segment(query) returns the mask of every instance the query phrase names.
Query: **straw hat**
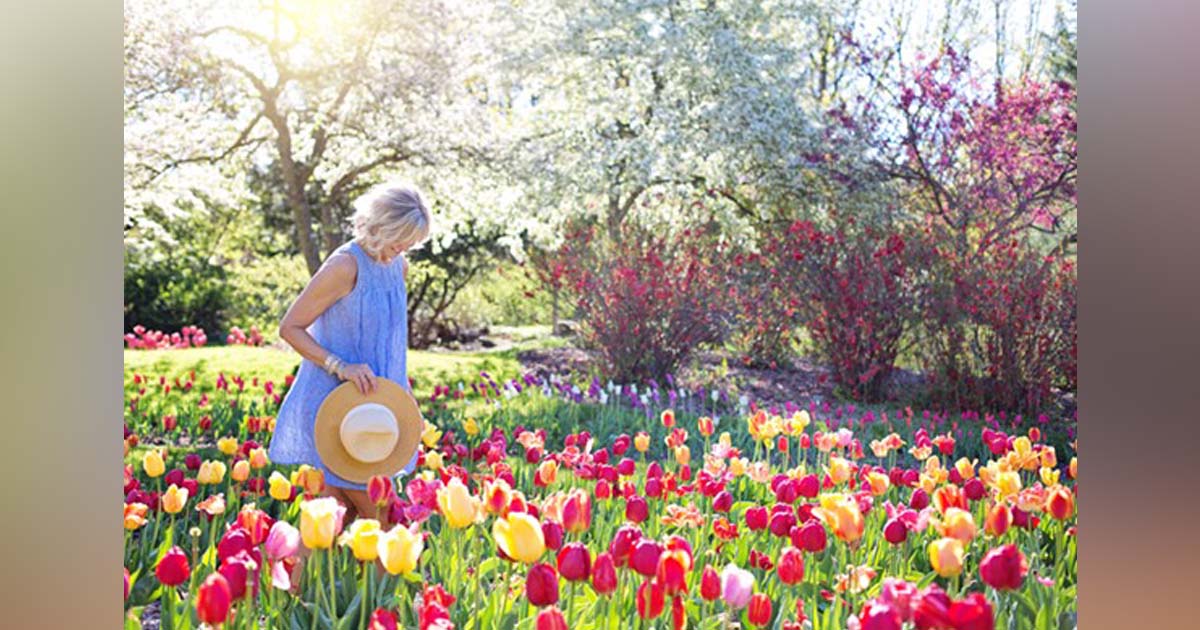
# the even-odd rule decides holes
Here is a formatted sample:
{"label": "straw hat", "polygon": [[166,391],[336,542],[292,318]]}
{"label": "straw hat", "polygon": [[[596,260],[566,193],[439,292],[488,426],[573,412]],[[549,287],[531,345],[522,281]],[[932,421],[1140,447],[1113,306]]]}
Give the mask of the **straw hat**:
{"label": "straw hat", "polygon": [[393,475],[408,464],[416,450],[424,429],[424,423],[414,398],[395,381],[379,377],[376,392],[366,395],[361,394],[353,382],[343,383],[330,393],[319,408],[314,426],[314,439],[322,462],[331,472],[350,482],[365,483],[374,475]]}

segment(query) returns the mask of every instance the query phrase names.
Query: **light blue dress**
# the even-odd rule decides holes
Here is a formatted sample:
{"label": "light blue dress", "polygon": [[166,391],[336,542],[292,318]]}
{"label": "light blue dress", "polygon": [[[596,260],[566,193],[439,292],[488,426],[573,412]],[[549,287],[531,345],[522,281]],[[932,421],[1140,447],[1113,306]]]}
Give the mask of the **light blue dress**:
{"label": "light blue dress", "polygon": [[[394,381],[412,394],[406,372],[406,354],[408,337],[407,300],[403,260],[399,257],[385,265],[372,258],[354,240],[337,247],[334,253],[345,252],[354,256],[357,263],[357,281],[351,292],[333,304],[313,322],[308,331],[322,347],[332,352],[348,364],[365,363],[378,375]],[[325,372],[323,367],[303,358],[295,379],[281,404],[268,452],[271,462],[282,464],[307,464],[324,470],[326,484],[334,487],[365,490],[365,485],[352,483],[332,474],[320,460],[313,437],[313,427],[318,409],[328,394],[340,384],[336,377]],[[416,455],[400,474],[410,473],[416,466]]]}

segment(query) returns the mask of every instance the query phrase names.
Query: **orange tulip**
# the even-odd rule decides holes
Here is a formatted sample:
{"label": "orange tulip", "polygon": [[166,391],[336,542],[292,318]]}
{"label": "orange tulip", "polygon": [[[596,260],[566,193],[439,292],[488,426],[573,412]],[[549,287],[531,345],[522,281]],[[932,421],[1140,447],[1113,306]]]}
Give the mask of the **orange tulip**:
{"label": "orange tulip", "polygon": [[963,568],[964,550],[963,542],[956,538],[944,538],[930,543],[928,550],[931,564],[936,572],[943,577],[951,577],[960,574]]}
{"label": "orange tulip", "polygon": [[843,541],[849,543],[857,541],[862,537],[865,525],[865,521],[856,501],[851,497],[841,494],[825,494],[820,496],[820,507],[814,509],[813,514],[833,530],[834,534]]}
{"label": "orange tulip", "polygon": [[867,479],[871,493],[875,496],[880,496],[886,493],[890,486],[890,480],[887,475],[879,472],[873,471],[867,474]]}
{"label": "orange tulip", "polygon": [[985,532],[989,535],[996,537],[1002,536],[1008,529],[1011,526],[1013,518],[1011,509],[1004,502],[997,502],[989,510],[985,518]]}
{"label": "orange tulip", "polygon": [[1050,489],[1045,506],[1045,511],[1058,520],[1064,520],[1070,517],[1074,512],[1074,498],[1071,492],[1067,488],[1057,485]]}
{"label": "orange tulip", "polygon": [[141,503],[124,503],[124,528],[131,531],[135,530],[146,524],[145,516],[148,510],[148,506]]}
{"label": "orange tulip", "polygon": [[951,507],[946,510],[943,522],[939,525],[939,530],[942,536],[959,540],[968,545],[975,536],[977,529],[972,514],[966,510],[955,507]]}

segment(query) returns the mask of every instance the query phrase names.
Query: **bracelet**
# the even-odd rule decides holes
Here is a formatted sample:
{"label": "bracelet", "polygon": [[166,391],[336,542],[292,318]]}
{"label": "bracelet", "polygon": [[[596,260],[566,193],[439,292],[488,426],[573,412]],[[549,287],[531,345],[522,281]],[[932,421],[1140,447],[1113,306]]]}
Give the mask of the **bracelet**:
{"label": "bracelet", "polygon": [[331,353],[327,355],[327,356],[324,362],[324,368],[329,374],[333,375],[337,374],[344,365],[341,359]]}

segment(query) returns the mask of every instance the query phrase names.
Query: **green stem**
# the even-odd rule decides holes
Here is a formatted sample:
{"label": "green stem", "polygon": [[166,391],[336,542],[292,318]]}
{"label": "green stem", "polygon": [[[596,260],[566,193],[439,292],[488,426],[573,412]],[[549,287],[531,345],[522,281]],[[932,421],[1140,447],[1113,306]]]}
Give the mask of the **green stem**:
{"label": "green stem", "polygon": [[367,584],[369,571],[374,570],[373,563],[365,562],[362,564],[363,572],[361,583],[362,597],[360,609],[360,627],[365,627],[366,623],[366,612],[368,605],[368,589]]}
{"label": "green stem", "polygon": [[332,547],[328,553],[328,562],[330,585],[330,598],[331,620],[336,624],[338,618],[337,613],[336,588],[336,584],[334,564],[334,555]]}

